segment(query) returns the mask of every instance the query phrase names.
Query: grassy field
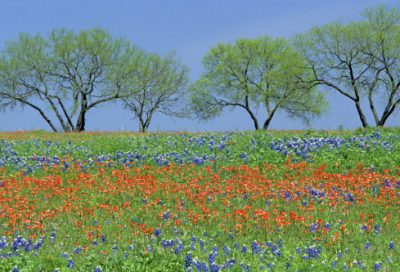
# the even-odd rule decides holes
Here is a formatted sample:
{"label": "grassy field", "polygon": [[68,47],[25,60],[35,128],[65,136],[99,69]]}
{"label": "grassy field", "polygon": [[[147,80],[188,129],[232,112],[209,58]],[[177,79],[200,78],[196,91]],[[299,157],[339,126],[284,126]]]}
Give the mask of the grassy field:
{"label": "grassy field", "polygon": [[28,131],[0,132],[0,258],[0,271],[282,271],[400,271],[399,237],[400,183],[400,127],[328,131],[286,131],[170,132],[147,133],[119,132],[52,133],[45,131]]}

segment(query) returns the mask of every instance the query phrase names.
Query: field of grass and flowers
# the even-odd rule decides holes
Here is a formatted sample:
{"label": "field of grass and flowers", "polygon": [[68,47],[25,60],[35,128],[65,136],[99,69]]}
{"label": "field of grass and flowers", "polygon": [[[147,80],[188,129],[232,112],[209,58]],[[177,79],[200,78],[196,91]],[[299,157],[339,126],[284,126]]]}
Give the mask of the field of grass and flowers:
{"label": "field of grass and flowers", "polygon": [[0,132],[0,271],[258,271],[400,271],[399,235],[400,231],[400,128],[359,128],[355,130],[321,131],[241,131],[195,133],[183,132],[162,132],[142,134],[127,132],[52,133],[44,131]]}

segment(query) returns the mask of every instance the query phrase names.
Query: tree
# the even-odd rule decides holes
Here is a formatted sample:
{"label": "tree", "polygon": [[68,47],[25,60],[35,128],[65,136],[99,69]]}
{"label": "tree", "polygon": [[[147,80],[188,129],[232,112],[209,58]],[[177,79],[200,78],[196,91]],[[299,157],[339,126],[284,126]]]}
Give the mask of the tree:
{"label": "tree", "polygon": [[[365,20],[345,24],[339,21],[332,22],[321,27],[314,26],[306,33],[294,35],[291,40],[291,44],[306,60],[307,65],[314,75],[313,79],[307,83],[316,83],[329,89],[337,91],[355,102],[356,108],[363,126],[368,128],[368,123],[360,105],[360,98],[368,95],[369,104],[377,126],[383,126],[388,118],[394,111],[400,100],[399,93],[400,77],[400,13],[398,8],[391,9],[383,5],[379,5],[374,8],[366,8],[362,15]],[[380,120],[376,111],[372,97],[372,93],[377,93],[379,88],[383,88],[388,96],[386,105]]]}
{"label": "tree", "polygon": [[135,84],[135,89],[141,90],[133,96],[122,98],[125,108],[129,109],[135,113],[135,118],[139,118],[139,132],[147,132],[150,123],[154,113],[159,112],[172,117],[189,117],[186,107],[186,103],[187,85],[189,81],[189,69],[186,65],[181,65],[180,60],[175,60],[175,52],[171,51],[164,59],[155,53],[150,53],[142,55],[138,62],[140,68],[134,72],[137,80]]}
{"label": "tree", "polygon": [[[13,109],[16,105],[28,106],[36,110],[41,115],[54,131],[58,131],[48,116],[35,99],[45,102],[55,114],[64,131],[83,131],[85,128],[86,112],[102,103],[133,95],[139,91],[131,87],[131,83],[135,81],[135,71],[138,67],[137,61],[144,52],[131,44],[125,38],[113,39],[105,29],[95,28],[88,30],[80,30],[79,35],[63,28],[51,31],[47,40],[39,34],[34,36],[21,32],[16,40],[6,42],[6,48],[2,53],[0,59],[0,109],[4,110],[9,107]],[[78,113],[75,125],[73,123],[73,117]]]}
{"label": "tree", "polygon": [[300,68],[305,65],[299,54],[291,49],[285,38],[279,38],[272,40],[268,35],[254,39],[237,39],[233,45],[219,43],[206,54],[202,60],[205,71],[201,76],[190,88],[190,109],[201,120],[207,120],[221,114],[222,109],[226,107],[231,110],[237,107],[245,109],[253,121],[255,129],[259,129],[259,123],[251,107],[259,107],[261,102],[267,109],[268,116],[263,125],[263,129],[267,129],[275,113],[279,110],[284,109],[290,118],[297,117],[301,118],[305,124],[310,124],[310,119],[307,114],[313,117],[320,116],[324,110],[329,108],[322,94],[318,92],[316,84],[303,83],[295,77],[309,78],[312,76],[307,69]]}

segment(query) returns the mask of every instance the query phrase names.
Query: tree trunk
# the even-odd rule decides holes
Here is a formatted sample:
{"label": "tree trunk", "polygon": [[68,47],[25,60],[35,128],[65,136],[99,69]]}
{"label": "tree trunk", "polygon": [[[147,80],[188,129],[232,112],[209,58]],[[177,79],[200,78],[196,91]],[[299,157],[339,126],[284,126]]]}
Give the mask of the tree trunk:
{"label": "tree trunk", "polygon": [[384,113],[382,115],[381,119],[378,123],[377,126],[379,126],[383,127],[389,116],[392,114],[400,100],[397,100],[392,106],[390,109],[389,105],[385,108]]}
{"label": "tree trunk", "polygon": [[144,128],[145,130],[144,125],[144,124],[143,120],[141,116],[139,116],[139,132],[144,132]]}
{"label": "tree trunk", "polygon": [[77,123],[75,129],[76,132],[84,131],[85,129],[85,116],[87,109],[87,99],[86,94],[81,94],[81,109],[78,118]]}
{"label": "tree trunk", "polygon": [[374,105],[372,98],[372,90],[371,92],[370,90],[369,95],[370,108],[373,114],[375,121],[375,122],[378,127],[379,121],[379,119],[376,111]]}
{"label": "tree trunk", "polygon": [[[245,97],[245,105],[244,107],[250,115],[254,123],[256,131],[257,130],[259,129],[258,121],[256,117],[250,109],[249,102],[249,98],[247,94],[246,94]],[[246,93],[247,93],[247,89],[246,88]]]}
{"label": "tree trunk", "polygon": [[259,128],[258,121],[256,117],[253,113],[249,108],[246,108],[246,109],[250,115],[254,123],[255,129],[256,130],[260,129]]}
{"label": "tree trunk", "polygon": [[275,112],[275,110],[273,110],[269,116],[264,123],[263,128],[265,130],[267,130],[270,123]]}
{"label": "tree trunk", "polygon": [[357,110],[359,114],[360,119],[364,128],[370,127],[369,126],[366,119],[365,115],[364,115],[360,106],[359,100],[357,98],[355,101]]}
{"label": "tree trunk", "polygon": [[377,126],[384,126],[384,125],[388,118],[393,112],[398,104],[399,104],[400,100],[400,99],[396,101],[392,104],[393,99],[394,95],[395,92],[392,92],[390,98],[389,97],[389,102],[386,107],[382,115],[381,119],[377,124]]}

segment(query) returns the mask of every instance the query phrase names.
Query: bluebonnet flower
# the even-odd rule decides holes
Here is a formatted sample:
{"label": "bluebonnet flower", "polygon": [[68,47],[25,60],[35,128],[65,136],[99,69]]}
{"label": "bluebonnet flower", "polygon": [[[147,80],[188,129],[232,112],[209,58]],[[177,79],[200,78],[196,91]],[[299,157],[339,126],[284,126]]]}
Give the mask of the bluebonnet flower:
{"label": "bluebonnet flower", "polygon": [[330,224],[328,223],[326,223],[324,227],[325,228],[327,228],[330,232]]}
{"label": "bluebonnet flower", "polygon": [[390,250],[391,249],[394,249],[395,244],[394,243],[392,240],[389,245]]}
{"label": "bluebonnet flower", "polygon": [[14,266],[12,270],[12,272],[18,272],[19,271],[17,266]]}
{"label": "bluebonnet flower", "polygon": [[309,258],[318,258],[318,253],[319,253],[315,246],[313,244],[311,247],[307,246],[307,248],[303,251],[306,253],[307,253]]}
{"label": "bluebonnet flower", "polygon": [[378,233],[380,230],[380,224],[378,224],[376,223],[374,227],[376,235],[377,233],[378,235]]}
{"label": "bluebonnet flower", "polygon": [[291,199],[291,193],[289,191],[285,190],[284,195],[286,199],[286,200],[290,201]]}
{"label": "bluebonnet flower", "polygon": [[233,235],[231,231],[228,236],[229,238],[233,238]]}
{"label": "bluebonnet flower", "polygon": [[213,245],[212,249],[214,252],[218,252],[218,248],[216,244],[214,244],[214,247]]}
{"label": "bluebonnet flower", "polygon": [[248,248],[247,249],[247,245],[244,244],[242,247],[241,251],[242,253],[246,253]]}
{"label": "bluebonnet flower", "polygon": [[251,248],[252,246],[252,251],[253,253],[257,253],[261,252],[261,249],[258,244],[256,240],[255,239],[252,243]]}
{"label": "bluebonnet flower", "polygon": [[74,262],[72,258],[69,258],[68,261],[67,267],[71,267],[71,269],[74,269],[75,267]]}
{"label": "bluebonnet flower", "polygon": [[318,222],[314,222],[316,223],[312,223],[310,226],[310,232],[314,232],[317,228],[319,226]]}
{"label": "bluebonnet flower", "polygon": [[161,245],[166,248],[169,247],[169,242],[163,238],[161,242]]}
{"label": "bluebonnet flower", "polygon": [[202,270],[207,271],[209,270],[209,267],[208,267],[206,262],[201,262],[201,266]]}
{"label": "bluebonnet flower", "polygon": [[388,262],[393,260],[392,259],[390,256],[389,256],[386,261]]}
{"label": "bluebonnet flower", "polygon": [[371,246],[370,242],[368,240],[364,247],[366,249],[370,248]]}
{"label": "bluebonnet flower", "polygon": [[207,236],[207,232],[205,230],[203,233],[203,236]]}
{"label": "bluebonnet flower", "polygon": [[101,268],[101,266],[97,266],[94,270],[93,272],[103,272]]}
{"label": "bluebonnet flower", "polygon": [[218,265],[215,263],[211,263],[210,266],[210,271],[213,272],[218,272],[219,270],[219,265]]}
{"label": "bluebonnet flower", "polygon": [[154,234],[157,238],[160,234],[160,229],[158,228],[156,228],[154,232]]}
{"label": "bluebonnet flower", "polygon": [[97,245],[98,244],[97,240],[95,240],[91,243],[94,245]]}
{"label": "bluebonnet flower", "polygon": [[223,248],[224,251],[226,256],[230,254],[231,250],[229,247],[230,246],[224,245]]}
{"label": "bluebonnet flower", "polygon": [[215,262],[215,256],[216,256],[214,252],[212,250],[209,254],[208,260],[209,258],[209,264],[211,264]]}
{"label": "bluebonnet flower", "polygon": [[171,214],[170,210],[168,210],[164,213],[163,213],[162,217],[165,219],[169,219]]}
{"label": "bluebonnet flower", "polygon": [[180,255],[181,251],[183,248],[183,244],[181,243],[179,244],[175,247],[175,248],[174,252],[179,255]]}
{"label": "bluebonnet flower", "polygon": [[27,244],[25,247],[25,251],[27,252],[31,252],[30,251],[32,247],[32,244]]}
{"label": "bluebonnet flower", "polygon": [[203,248],[204,246],[204,240],[200,239],[200,243],[199,241],[200,245],[200,247]]}
{"label": "bluebonnet flower", "polygon": [[101,236],[101,239],[104,243],[106,240],[106,238],[104,234]]}
{"label": "bluebonnet flower", "polygon": [[151,245],[148,245],[146,249],[151,253],[153,253],[153,251]]}
{"label": "bluebonnet flower", "polygon": [[278,256],[279,258],[281,255],[281,251],[282,250],[278,249],[274,251],[274,255]]}
{"label": "bluebonnet flower", "polygon": [[190,265],[191,266],[193,258],[192,260],[192,254],[191,252],[187,252],[186,256],[185,257],[185,266],[187,269]]}
{"label": "bluebonnet flower", "polygon": [[374,265],[374,270],[376,271],[380,271],[380,270],[382,263],[383,262],[378,261],[380,262],[376,262]]}
{"label": "bluebonnet flower", "polygon": [[199,271],[201,270],[201,260],[200,262],[196,256],[192,261],[192,265],[193,263],[196,267],[198,272]]}

